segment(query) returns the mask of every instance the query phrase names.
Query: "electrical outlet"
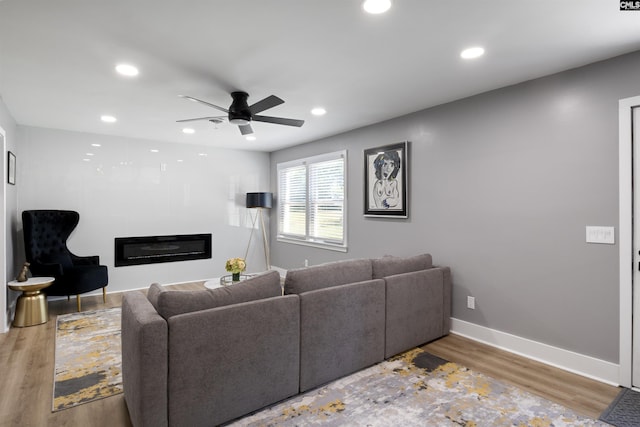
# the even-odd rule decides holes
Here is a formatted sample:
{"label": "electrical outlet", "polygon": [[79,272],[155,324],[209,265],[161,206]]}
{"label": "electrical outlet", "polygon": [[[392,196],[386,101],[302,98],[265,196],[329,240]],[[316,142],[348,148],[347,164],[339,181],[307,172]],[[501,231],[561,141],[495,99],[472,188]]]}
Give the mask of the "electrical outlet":
{"label": "electrical outlet", "polygon": [[304,262],[304,266],[307,267],[309,266],[308,259],[305,259]]}
{"label": "electrical outlet", "polygon": [[467,308],[471,309],[475,309],[475,297],[469,296],[467,298]]}

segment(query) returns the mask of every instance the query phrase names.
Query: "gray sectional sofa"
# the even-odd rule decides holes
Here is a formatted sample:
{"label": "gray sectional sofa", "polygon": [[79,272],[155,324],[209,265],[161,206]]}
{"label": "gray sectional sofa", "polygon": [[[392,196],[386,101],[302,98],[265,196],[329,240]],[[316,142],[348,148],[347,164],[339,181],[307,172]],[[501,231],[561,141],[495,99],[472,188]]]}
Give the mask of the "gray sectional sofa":
{"label": "gray sectional sofa", "polygon": [[372,365],[401,352],[448,334],[450,326],[451,277],[449,268],[432,266],[431,255],[426,254],[408,258],[388,257],[342,261],[288,271],[282,289],[278,272],[270,271],[225,288],[190,291],[169,290],[154,283],[146,294],[135,292],[124,294],[122,308],[122,369],[125,399],[133,426],[211,426],[220,424]]}

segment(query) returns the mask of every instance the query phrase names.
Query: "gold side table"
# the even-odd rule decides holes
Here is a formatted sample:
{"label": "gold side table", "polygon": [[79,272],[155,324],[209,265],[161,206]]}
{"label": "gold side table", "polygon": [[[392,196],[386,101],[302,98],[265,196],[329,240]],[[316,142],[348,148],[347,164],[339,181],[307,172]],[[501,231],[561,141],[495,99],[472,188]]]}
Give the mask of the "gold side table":
{"label": "gold side table", "polygon": [[8,283],[9,288],[15,291],[22,291],[22,295],[18,297],[13,325],[17,327],[24,327],[42,324],[48,322],[48,309],[46,297],[41,291],[51,285],[55,279],[52,277],[33,277],[24,282],[19,282],[15,280]]}

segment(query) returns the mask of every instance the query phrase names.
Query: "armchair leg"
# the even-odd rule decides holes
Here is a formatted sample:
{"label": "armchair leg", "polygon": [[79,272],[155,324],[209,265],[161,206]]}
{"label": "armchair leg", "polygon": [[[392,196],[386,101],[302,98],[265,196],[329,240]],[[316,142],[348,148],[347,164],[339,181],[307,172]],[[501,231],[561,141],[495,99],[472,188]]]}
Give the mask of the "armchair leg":
{"label": "armchair leg", "polygon": [[70,295],[67,295],[67,301],[70,301]]}
{"label": "armchair leg", "polygon": [[81,304],[80,295],[78,295],[80,294],[76,295],[77,305],[77,311],[80,312],[81,310]]}
{"label": "armchair leg", "polygon": [[106,303],[106,287],[104,287],[102,288],[103,298],[103,303]]}

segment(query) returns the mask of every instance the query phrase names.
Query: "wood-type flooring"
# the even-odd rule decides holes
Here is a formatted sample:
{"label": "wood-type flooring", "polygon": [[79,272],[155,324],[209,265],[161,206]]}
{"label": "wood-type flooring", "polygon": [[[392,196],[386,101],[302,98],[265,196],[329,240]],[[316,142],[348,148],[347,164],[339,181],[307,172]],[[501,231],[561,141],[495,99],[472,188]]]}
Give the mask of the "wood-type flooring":
{"label": "wood-type flooring", "polygon": [[[70,301],[64,300],[49,301],[49,323],[25,328],[11,328],[9,332],[0,335],[0,426],[21,427],[63,426],[124,427],[131,426],[122,394],[53,413],[51,412],[54,362],[55,321],[57,315],[76,311],[76,302],[73,297]],[[580,414],[596,418],[618,394],[618,388],[555,368],[452,334],[424,346],[426,350],[438,356],[515,385],[535,394],[570,408]],[[107,294],[107,303],[102,303],[102,296],[88,296],[82,298],[82,311],[121,306],[122,293]],[[202,281],[172,286],[179,289],[203,289]]]}

